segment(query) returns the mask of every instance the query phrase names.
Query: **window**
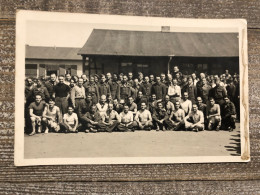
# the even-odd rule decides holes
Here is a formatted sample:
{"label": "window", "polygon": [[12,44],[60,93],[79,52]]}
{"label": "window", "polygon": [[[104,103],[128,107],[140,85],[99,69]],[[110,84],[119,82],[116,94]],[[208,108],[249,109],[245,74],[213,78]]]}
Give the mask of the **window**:
{"label": "window", "polygon": [[28,77],[37,77],[37,64],[25,64],[25,76]]}

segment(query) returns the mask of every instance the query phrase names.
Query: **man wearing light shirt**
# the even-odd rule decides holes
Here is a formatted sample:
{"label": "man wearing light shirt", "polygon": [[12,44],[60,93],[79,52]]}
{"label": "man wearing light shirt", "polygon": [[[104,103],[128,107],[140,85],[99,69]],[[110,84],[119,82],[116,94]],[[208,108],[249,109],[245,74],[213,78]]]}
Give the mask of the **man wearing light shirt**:
{"label": "man wearing light shirt", "polygon": [[186,92],[184,92],[183,96],[183,100],[181,100],[181,107],[184,111],[185,112],[185,116],[189,115],[189,114],[191,111],[192,107],[192,103],[188,98],[188,93]]}
{"label": "man wearing light shirt", "polygon": [[204,130],[204,117],[202,111],[198,110],[198,106],[195,104],[193,104],[192,109],[192,110],[185,118],[185,128],[188,130],[190,130],[198,132],[200,130]]}
{"label": "man wearing light shirt", "polygon": [[78,83],[78,85],[74,86],[71,91],[70,94],[71,99],[73,107],[74,108],[76,113],[79,114],[79,111],[83,110],[84,108],[85,110],[86,105],[85,98],[86,100],[85,89],[83,85],[83,79],[81,78],[79,78]]}
{"label": "man wearing light shirt", "polygon": [[123,112],[120,113],[120,117],[121,121],[117,128],[118,128],[119,131],[123,131],[127,132],[134,131],[135,126],[136,128],[137,123],[133,121],[133,114],[130,110],[129,112],[129,107],[128,105],[124,105],[124,109]]}
{"label": "man wearing light shirt", "polygon": [[172,102],[172,103],[176,103],[175,102],[180,100],[181,96],[181,90],[180,86],[177,85],[177,79],[173,79],[172,84],[171,82],[168,88],[168,95],[169,95]]}

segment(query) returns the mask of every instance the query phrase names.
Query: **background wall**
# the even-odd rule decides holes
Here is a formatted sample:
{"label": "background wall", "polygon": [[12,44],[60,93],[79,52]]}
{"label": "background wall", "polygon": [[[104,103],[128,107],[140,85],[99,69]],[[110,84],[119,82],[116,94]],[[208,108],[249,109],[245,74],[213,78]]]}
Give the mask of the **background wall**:
{"label": "background wall", "polygon": [[[150,194],[171,194],[175,193],[182,194],[256,194],[260,193],[260,120],[260,80],[259,76],[260,70],[260,0],[252,0],[248,1],[240,0],[235,1],[221,0],[208,1],[204,0],[174,0],[121,0],[102,0],[98,1],[90,0],[26,0],[22,1],[10,0],[1,0],[0,7],[0,103],[0,194],[7,193],[13,194],[17,193],[72,194],[87,193]],[[250,131],[251,153],[251,163],[225,163],[203,164],[125,165],[86,165],[14,167],[14,113],[15,109],[14,100],[15,72],[15,14],[17,9],[52,11],[73,12],[105,14],[113,14],[166,17],[197,18],[245,18],[248,22],[249,74]]]}

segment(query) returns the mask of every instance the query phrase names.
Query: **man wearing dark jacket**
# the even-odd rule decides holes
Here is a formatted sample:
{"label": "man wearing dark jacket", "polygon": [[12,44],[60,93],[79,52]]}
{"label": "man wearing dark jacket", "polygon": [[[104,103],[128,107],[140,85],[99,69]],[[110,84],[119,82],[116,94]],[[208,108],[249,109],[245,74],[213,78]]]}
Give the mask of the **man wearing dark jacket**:
{"label": "man wearing dark jacket", "polygon": [[156,79],[156,83],[152,86],[151,91],[151,93],[156,95],[158,101],[159,100],[163,100],[164,96],[165,98],[166,93],[166,89],[165,85],[161,83],[160,78],[160,76],[157,76]]}

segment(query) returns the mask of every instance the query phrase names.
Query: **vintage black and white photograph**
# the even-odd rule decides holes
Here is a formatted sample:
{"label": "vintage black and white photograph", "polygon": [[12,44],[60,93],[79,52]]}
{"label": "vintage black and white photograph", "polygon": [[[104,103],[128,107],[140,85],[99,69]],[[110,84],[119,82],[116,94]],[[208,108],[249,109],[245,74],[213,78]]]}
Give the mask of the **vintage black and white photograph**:
{"label": "vintage black and white photograph", "polygon": [[221,20],[160,18],[149,17],[58,13],[27,11],[21,11],[17,13],[16,44],[16,87],[15,162],[16,166],[55,164],[129,164],[152,163],[191,163],[214,162],[249,162],[248,117],[247,42],[246,21],[237,19]]}

